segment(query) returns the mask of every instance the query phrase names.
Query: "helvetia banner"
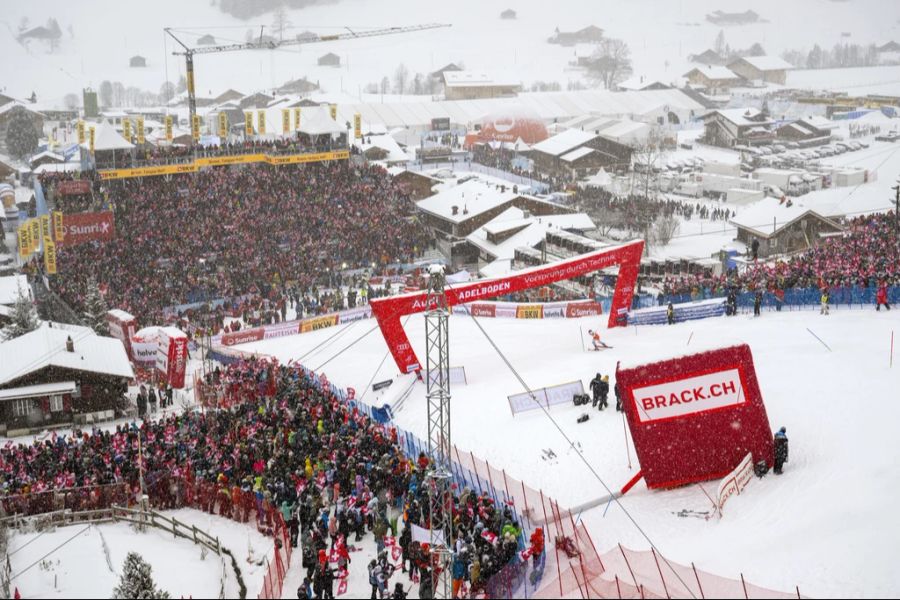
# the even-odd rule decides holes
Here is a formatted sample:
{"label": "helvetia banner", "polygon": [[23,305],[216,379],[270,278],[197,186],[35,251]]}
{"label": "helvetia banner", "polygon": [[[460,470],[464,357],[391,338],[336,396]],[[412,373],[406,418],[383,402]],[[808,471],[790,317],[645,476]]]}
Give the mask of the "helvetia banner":
{"label": "helvetia banner", "polygon": [[650,488],[671,487],[725,477],[750,452],[756,460],[764,460],[772,466],[774,458],[773,438],[756,376],[751,350],[746,344],[616,370],[616,382],[622,394],[624,408],[645,481]]}

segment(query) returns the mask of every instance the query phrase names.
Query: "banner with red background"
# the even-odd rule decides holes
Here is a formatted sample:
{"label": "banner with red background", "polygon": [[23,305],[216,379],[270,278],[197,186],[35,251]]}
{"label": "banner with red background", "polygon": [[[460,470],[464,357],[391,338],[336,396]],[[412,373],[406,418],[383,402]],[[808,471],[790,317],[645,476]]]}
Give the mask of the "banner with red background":
{"label": "banner with red background", "polygon": [[622,395],[623,405],[645,481],[650,488],[665,488],[725,477],[750,452],[756,460],[765,460],[771,467],[774,459],[773,437],[757,380],[751,350],[746,344],[617,370],[616,383]]}
{"label": "banner with red background", "polygon": [[92,212],[68,214],[63,215],[63,239],[58,242],[67,245],[75,245],[92,241],[109,241],[115,238],[115,222],[114,215],[110,210],[101,212]]}
{"label": "banner with red background", "polygon": [[[612,327],[624,324],[616,319],[620,308],[626,311],[630,307],[644,246],[642,239],[629,243],[577,256],[550,264],[517,271],[506,277],[488,280],[481,280],[450,287],[446,291],[448,306],[474,302],[547,285],[610,267],[620,266],[608,325]],[[413,372],[421,369],[420,363],[400,322],[402,316],[422,312],[426,309],[427,291],[418,292],[371,300],[370,304],[386,342],[401,372]]]}

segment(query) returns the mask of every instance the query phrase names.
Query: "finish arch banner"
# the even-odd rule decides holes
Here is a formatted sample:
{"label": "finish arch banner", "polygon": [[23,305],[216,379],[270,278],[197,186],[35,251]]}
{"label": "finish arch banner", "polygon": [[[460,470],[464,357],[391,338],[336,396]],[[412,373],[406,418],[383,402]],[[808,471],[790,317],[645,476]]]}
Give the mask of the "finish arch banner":
{"label": "finish arch banner", "polygon": [[[517,271],[506,277],[486,280],[480,280],[452,286],[448,284],[446,295],[449,306],[480,301],[547,285],[618,265],[619,269],[608,326],[613,327],[626,324],[618,319],[618,315],[626,313],[631,304],[644,246],[642,239],[624,244],[569,258],[558,262]],[[427,290],[400,295],[370,300],[370,305],[390,351],[401,372],[409,373],[421,370],[421,365],[400,322],[402,316],[426,311]],[[496,316],[501,316],[501,307],[494,310]],[[519,316],[514,308],[512,317]]]}
{"label": "finish arch banner", "polygon": [[745,344],[652,363],[617,368],[616,383],[621,391],[623,404],[644,478],[649,488],[665,488],[725,477],[750,453],[757,460],[765,460],[770,467],[774,461],[773,438],[755,372],[750,348]]}

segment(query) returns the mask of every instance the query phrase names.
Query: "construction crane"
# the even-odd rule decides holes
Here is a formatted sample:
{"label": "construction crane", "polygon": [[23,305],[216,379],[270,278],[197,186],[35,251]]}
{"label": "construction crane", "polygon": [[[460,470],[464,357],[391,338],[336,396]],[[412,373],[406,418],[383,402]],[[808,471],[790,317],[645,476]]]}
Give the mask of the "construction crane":
{"label": "construction crane", "polygon": [[319,36],[312,38],[281,40],[264,39],[261,28],[259,40],[251,42],[207,46],[192,48],[177,38],[170,27],[163,30],[182,47],[184,51],[174,51],[173,55],[184,55],[186,63],[186,84],[188,95],[190,118],[189,123],[193,123],[196,112],[196,103],[194,69],[194,54],[207,54],[247,50],[279,49],[288,46],[364,38],[414,32],[447,27],[452,25],[432,23],[428,24],[385,28],[356,32],[347,27],[347,33],[343,33]]}

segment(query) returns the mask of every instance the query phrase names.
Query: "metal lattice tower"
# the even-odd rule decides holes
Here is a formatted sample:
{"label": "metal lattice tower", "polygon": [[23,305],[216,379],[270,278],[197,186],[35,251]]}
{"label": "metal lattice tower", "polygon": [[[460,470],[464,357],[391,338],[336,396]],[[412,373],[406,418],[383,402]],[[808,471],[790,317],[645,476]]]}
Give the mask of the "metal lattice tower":
{"label": "metal lattice tower", "polygon": [[450,420],[449,356],[448,312],[443,265],[433,265],[430,269],[430,278],[426,303],[426,375],[428,411],[428,449],[433,462],[433,468],[428,477],[432,564],[434,599],[448,599],[452,597],[450,570],[452,535],[451,449]]}

